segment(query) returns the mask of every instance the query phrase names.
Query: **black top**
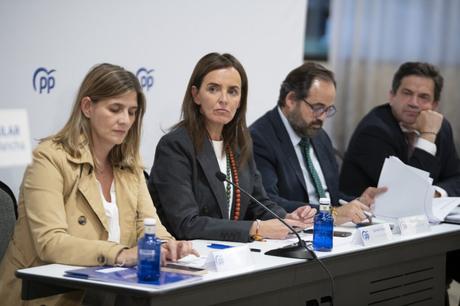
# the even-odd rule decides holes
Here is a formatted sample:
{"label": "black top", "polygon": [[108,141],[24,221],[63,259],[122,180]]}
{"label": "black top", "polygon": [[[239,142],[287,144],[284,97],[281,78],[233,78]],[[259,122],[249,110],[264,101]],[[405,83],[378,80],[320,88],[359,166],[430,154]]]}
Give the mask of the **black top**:
{"label": "black top", "polygon": [[[240,220],[228,220],[228,206],[225,193],[224,184],[215,176],[220,170],[217,159],[210,141],[205,141],[201,152],[196,152],[189,134],[184,128],[179,128],[162,137],[157,147],[148,186],[162,222],[177,239],[204,239],[237,241],[246,242],[250,240],[249,231],[254,219],[272,219],[273,217],[260,206],[241,192]],[[286,216],[286,211],[269,200],[262,185],[260,174],[256,169],[253,158],[251,158],[247,165],[238,169],[239,185],[260,201],[282,217]],[[238,161],[238,151],[234,156]]]}

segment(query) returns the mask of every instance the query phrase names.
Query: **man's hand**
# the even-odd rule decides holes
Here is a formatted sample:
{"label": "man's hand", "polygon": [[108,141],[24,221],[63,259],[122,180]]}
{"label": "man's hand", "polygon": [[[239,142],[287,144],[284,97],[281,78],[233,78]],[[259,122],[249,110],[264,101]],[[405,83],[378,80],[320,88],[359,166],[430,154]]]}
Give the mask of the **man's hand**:
{"label": "man's hand", "polygon": [[438,133],[441,127],[443,119],[443,115],[435,111],[431,110],[425,110],[420,112],[413,127],[416,130],[420,132],[420,137],[425,139],[431,142],[435,141],[437,133]]}
{"label": "man's hand", "polygon": [[334,219],[336,224],[339,225],[350,221],[356,224],[361,222],[367,219],[366,214],[365,216],[364,211],[370,211],[370,208],[356,199],[336,209],[337,214]]}
{"label": "man's hand", "polygon": [[358,199],[359,201],[369,207],[371,207],[372,204],[374,204],[376,196],[387,191],[387,187],[382,187],[378,188],[374,187],[368,187],[362,194]]}

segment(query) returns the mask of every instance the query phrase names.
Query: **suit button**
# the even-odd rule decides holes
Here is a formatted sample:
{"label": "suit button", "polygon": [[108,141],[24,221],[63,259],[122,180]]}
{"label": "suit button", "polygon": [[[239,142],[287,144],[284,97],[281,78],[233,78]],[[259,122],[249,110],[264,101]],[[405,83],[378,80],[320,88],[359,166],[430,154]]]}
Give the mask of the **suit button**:
{"label": "suit button", "polygon": [[86,217],[84,216],[80,216],[78,219],[78,223],[81,225],[85,225],[87,221]]}
{"label": "suit button", "polygon": [[98,263],[102,265],[104,265],[106,263],[106,259],[105,256],[101,255],[100,254],[97,258]]}

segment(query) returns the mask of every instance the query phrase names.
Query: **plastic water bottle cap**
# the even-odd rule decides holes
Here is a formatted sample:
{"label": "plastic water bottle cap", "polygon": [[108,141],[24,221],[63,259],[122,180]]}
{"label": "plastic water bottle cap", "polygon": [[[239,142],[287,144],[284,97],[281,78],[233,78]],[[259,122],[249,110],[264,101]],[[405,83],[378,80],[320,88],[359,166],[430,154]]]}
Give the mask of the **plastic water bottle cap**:
{"label": "plastic water bottle cap", "polygon": [[144,221],[144,226],[155,226],[156,224],[156,220],[153,218],[145,218]]}
{"label": "plastic water bottle cap", "polygon": [[328,198],[320,198],[319,201],[320,206],[322,204],[327,204],[325,205],[329,204],[329,205],[331,204],[331,200]]}

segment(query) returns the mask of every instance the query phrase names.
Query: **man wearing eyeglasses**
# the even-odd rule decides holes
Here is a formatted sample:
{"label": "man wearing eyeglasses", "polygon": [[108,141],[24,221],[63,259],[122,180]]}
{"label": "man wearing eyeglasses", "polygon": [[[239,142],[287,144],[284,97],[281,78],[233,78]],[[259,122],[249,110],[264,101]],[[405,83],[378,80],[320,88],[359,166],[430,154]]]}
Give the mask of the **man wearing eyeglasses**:
{"label": "man wearing eyeglasses", "polygon": [[[375,195],[385,190],[381,188],[369,188],[356,200],[339,192],[339,175],[333,147],[330,139],[327,134],[322,128],[324,121],[335,114],[336,110],[334,103],[336,95],[336,87],[333,73],[322,66],[314,63],[305,63],[289,73],[281,86],[277,106],[268,112],[252,124],[250,129],[253,140],[256,165],[262,176],[263,184],[270,198],[290,212],[307,203],[311,205],[317,205],[320,198],[328,197],[334,207],[333,212],[336,225],[349,221],[360,223],[369,218],[370,206],[374,201]],[[339,201],[343,203],[348,202],[347,205],[339,206]]]}

